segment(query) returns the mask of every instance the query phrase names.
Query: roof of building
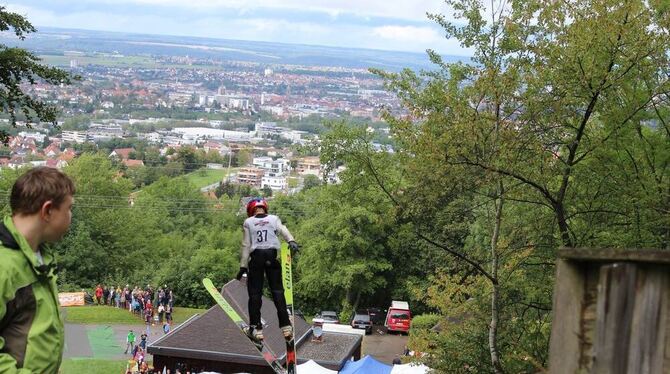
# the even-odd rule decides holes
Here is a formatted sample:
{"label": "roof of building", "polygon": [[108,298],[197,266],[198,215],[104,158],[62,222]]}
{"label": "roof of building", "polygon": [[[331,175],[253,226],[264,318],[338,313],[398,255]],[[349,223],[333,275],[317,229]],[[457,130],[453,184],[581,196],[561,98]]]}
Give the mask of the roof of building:
{"label": "roof of building", "polygon": [[128,159],[131,152],[135,151],[134,148],[117,148],[112,151],[110,155],[111,156],[115,155],[122,159]]}
{"label": "roof of building", "polygon": [[[214,306],[203,314],[193,317],[160,339],[149,345],[148,350],[150,354],[167,356],[256,365],[267,365],[258,351],[220,307]],[[303,318],[295,317],[295,326],[297,351],[300,362],[312,359],[322,365],[341,367],[361,343],[363,338],[359,335],[332,333],[324,333],[323,343],[311,342],[311,327]],[[278,326],[278,320],[273,302],[269,298],[263,297],[262,314],[265,326],[264,331],[266,345],[281,360],[285,360],[285,341]],[[246,285],[236,280],[232,280],[223,287],[223,296],[244,320],[248,321],[247,303],[248,299]]]}
{"label": "roof of building", "polygon": [[137,167],[144,166],[144,164],[142,160],[137,160],[125,159],[121,162],[128,167]]}

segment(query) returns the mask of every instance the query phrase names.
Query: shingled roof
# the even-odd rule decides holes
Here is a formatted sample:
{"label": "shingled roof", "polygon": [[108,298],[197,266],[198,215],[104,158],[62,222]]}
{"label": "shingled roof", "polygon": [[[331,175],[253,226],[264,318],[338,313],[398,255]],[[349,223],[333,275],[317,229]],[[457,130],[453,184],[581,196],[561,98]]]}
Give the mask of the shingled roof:
{"label": "shingled roof", "polygon": [[[241,334],[238,328],[219,306],[214,306],[203,314],[193,317],[163,337],[148,346],[148,353],[152,354],[155,368],[166,366],[173,369],[181,364],[194,369],[230,372],[241,371],[252,373],[271,373],[272,369],[267,364],[251,342]],[[353,356],[359,357],[362,339],[360,335],[324,333],[323,343],[311,342],[311,327],[303,318],[295,317],[295,324],[297,354],[300,363],[312,359],[321,365],[338,371],[345,362]],[[270,350],[283,362],[285,358],[285,341],[279,328],[277,315],[273,302],[264,296],[261,313],[263,317],[265,341]],[[244,320],[248,321],[247,303],[248,299],[246,285],[236,280],[232,280],[225,285],[222,293],[225,298]]]}

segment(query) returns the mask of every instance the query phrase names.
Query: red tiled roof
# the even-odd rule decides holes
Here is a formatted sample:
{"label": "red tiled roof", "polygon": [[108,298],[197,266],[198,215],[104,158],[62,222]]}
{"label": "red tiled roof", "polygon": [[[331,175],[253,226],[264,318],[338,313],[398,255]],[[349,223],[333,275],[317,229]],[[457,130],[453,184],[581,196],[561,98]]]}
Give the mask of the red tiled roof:
{"label": "red tiled roof", "polygon": [[128,159],[130,153],[136,150],[133,149],[135,148],[117,148],[119,149],[114,149],[111,154],[115,154],[120,158],[124,160]]}
{"label": "red tiled roof", "polygon": [[144,164],[142,160],[137,160],[125,159],[121,162],[128,167],[137,167],[144,166]]}

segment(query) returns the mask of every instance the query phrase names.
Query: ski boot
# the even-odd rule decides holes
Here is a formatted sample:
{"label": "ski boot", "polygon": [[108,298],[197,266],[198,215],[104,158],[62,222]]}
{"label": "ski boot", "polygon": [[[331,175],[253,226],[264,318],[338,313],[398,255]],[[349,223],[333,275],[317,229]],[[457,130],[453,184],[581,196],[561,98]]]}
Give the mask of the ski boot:
{"label": "ski boot", "polygon": [[256,327],[252,325],[253,326],[248,326],[245,330],[246,335],[252,340],[258,342],[262,342],[264,338],[263,332],[262,328],[256,328]]}
{"label": "ski boot", "polygon": [[288,325],[281,327],[282,332],[284,337],[287,341],[291,341],[289,340],[293,339],[293,328],[291,325]]}

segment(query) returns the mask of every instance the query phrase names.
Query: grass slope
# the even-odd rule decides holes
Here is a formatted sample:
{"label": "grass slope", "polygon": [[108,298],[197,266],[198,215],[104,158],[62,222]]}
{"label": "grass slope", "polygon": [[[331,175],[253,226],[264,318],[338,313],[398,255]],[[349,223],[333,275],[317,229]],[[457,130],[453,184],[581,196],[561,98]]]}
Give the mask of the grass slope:
{"label": "grass slope", "polygon": [[[197,187],[200,188],[222,181],[227,174],[227,169],[201,169],[185,175],[187,176],[184,177]],[[235,173],[239,168],[231,168],[231,173]]]}
{"label": "grass slope", "polygon": [[64,359],[60,369],[60,373],[65,374],[88,374],[92,373],[101,374],[119,374],[124,372],[128,363],[127,361],[114,361],[95,359]]}
{"label": "grass slope", "polygon": [[[116,308],[107,306],[78,306],[74,307],[65,307],[65,322],[69,323],[90,324],[143,324],[142,319],[138,316],[132,314],[126,310]],[[207,309],[202,309],[175,307],[173,315],[173,322],[178,324],[183,322],[195,314],[203,314]]]}

